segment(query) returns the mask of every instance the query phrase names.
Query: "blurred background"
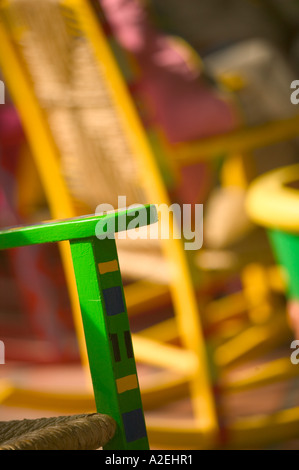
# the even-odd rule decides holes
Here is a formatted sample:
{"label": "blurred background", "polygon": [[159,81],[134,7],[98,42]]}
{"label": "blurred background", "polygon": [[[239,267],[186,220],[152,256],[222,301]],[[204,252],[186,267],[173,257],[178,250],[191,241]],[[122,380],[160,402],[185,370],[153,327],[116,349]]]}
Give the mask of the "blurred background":
{"label": "blurred background", "polygon": [[[0,79],[5,83],[5,104],[0,106],[0,228],[95,213],[97,205],[107,203],[118,209],[118,196],[126,196],[127,205],[136,203],[204,205],[204,242],[201,250],[187,252],[176,241],[142,240],[116,240],[132,332],[136,335],[136,357],[150,438],[153,448],[190,448],[182,442],[179,430],[184,422],[193,437],[190,447],[209,447],[197,432],[194,406],[201,392],[193,392],[206,373],[220,428],[215,447],[297,449],[299,444],[299,366],[290,362],[292,340],[297,339],[299,310],[299,276],[296,266],[299,225],[295,206],[298,201],[299,161],[298,145],[299,107],[291,103],[291,83],[299,78],[299,2],[295,0],[226,0],[162,0],[43,0],[0,0]],[[0,365],[0,421],[95,410],[92,389],[85,364],[85,353],[68,251],[53,244],[0,251],[0,338],[5,344],[5,365]],[[186,351],[206,361],[195,380],[186,362],[186,372],[166,355],[159,361],[150,357],[146,339],[175,348],[184,363]],[[270,175],[278,192],[269,193],[261,178]],[[162,435],[154,431],[167,418]],[[256,181],[262,182],[254,193]]]}

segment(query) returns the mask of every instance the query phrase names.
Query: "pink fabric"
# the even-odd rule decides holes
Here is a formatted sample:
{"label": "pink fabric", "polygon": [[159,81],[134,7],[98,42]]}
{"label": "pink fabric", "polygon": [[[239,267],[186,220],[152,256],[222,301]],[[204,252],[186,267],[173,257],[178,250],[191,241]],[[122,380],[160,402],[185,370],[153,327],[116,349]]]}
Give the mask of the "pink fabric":
{"label": "pink fabric", "polygon": [[[200,70],[189,65],[187,57],[188,53],[185,47],[174,47],[168,36],[157,31],[148,20],[145,12],[138,0],[99,0],[115,37],[123,48],[134,56],[141,70],[141,75],[138,85],[138,90],[151,112],[150,119],[163,129],[168,139],[172,143],[195,140],[230,131],[236,126],[237,120],[233,109],[219,94],[216,89],[206,83],[200,74]],[[213,176],[213,170],[209,164],[203,163],[184,167],[181,172],[181,184],[172,195],[175,200],[189,203],[204,202]]]}
{"label": "pink fabric", "polygon": [[140,88],[150,103],[153,118],[160,124],[171,142],[183,141],[202,138],[232,130],[237,123],[232,108],[223,100],[215,89],[205,83],[200,74],[199,70],[190,67],[186,59],[186,51],[182,48],[174,47],[167,36],[155,30],[147,19],[146,14],[137,0],[101,0],[100,2],[116,38],[123,48],[135,55],[142,72]]}

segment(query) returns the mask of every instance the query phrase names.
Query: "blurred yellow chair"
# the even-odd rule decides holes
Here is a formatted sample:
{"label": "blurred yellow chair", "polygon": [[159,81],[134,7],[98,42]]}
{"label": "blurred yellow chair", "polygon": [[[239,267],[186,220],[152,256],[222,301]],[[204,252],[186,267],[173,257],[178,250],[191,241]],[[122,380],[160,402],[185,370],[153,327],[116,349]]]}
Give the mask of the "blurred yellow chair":
{"label": "blurred yellow chair", "polygon": [[259,177],[250,187],[247,199],[247,210],[253,221],[257,224],[265,228],[269,236],[277,262],[282,272],[282,277],[284,280],[286,297],[291,300],[299,300],[299,289],[297,260],[299,255],[298,251],[299,213],[299,195],[298,191],[299,185],[299,164],[290,166],[282,167]]}
{"label": "blurred yellow chair", "polygon": [[[96,182],[101,188],[101,202],[115,203],[115,194],[128,194],[127,203],[150,201],[170,207],[171,203],[164,177],[168,174],[175,178],[180,165],[204,159],[212,159],[224,154],[235,154],[278,141],[289,139],[297,135],[299,116],[254,127],[241,129],[228,135],[170,147],[158,130],[153,130],[150,135],[144,129],[134,104],[129,94],[117,59],[115,45],[108,42],[98,18],[90,4],[84,0],[56,1],[62,9],[57,8],[56,2],[45,2],[36,8],[35,1],[1,1],[0,39],[2,50],[0,63],[11,94],[21,116],[53,218],[72,217],[86,210],[86,205],[78,198],[73,197],[73,191],[77,195]],[[172,267],[165,286],[161,281],[164,263],[155,263],[154,273],[159,275],[154,284],[146,283],[128,286],[126,293],[129,310],[165,299],[169,300],[170,291],[176,318],[134,338],[136,360],[172,370],[179,375],[176,379],[156,384],[147,391],[143,390],[143,397],[152,407],[158,396],[161,401],[190,387],[196,422],[196,429],[183,431],[171,425],[149,426],[149,434],[159,442],[167,441],[179,445],[192,445],[208,447],[216,442],[219,426],[212,389],[206,346],[195,292],[196,280],[193,276],[194,269],[184,251],[182,242],[170,234],[169,240],[162,240],[162,251],[166,265]],[[84,65],[75,69],[73,88],[66,94],[66,87],[47,78],[52,78],[50,63],[41,56],[33,56],[30,40],[38,50],[44,43],[35,44],[33,31],[46,36],[49,17],[56,28],[61,27],[64,34],[55,36],[55,47],[68,47],[80,37],[73,64]],[[83,181],[82,160],[75,161],[71,153],[80,145],[78,155],[84,155],[85,147],[91,156],[96,149],[89,149],[90,142],[78,130],[93,133],[99,132],[92,125],[95,118],[100,119],[102,110],[94,107],[93,94],[87,94],[99,83],[103,86],[98,88],[103,103],[107,104],[103,118],[109,117],[118,130],[115,134],[112,128],[112,141],[120,139],[114,155],[112,146],[107,148],[112,161],[107,162],[105,154],[101,154],[101,167],[96,157],[89,173],[94,182]],[[274,318],[272,329],[265,325],[254,325],[253,330],[245,331],[218,347],[213,358],[220,358],[219,366],[227,365],[271,339],[274,331],[275,341],[281,341],[281,324]],[[82,356],[86,360],[70,254],[67,247],[61,244],[61,252],[70,292]],[[70,64],[63,54],[58,62],[61,77],[70,77]],[[214,302],[214,312],[217,325],[224,302]],[[130,157],[123,166],[119,166],[119,148]],[[249,306],[242,292],[239,298],[241,312]],[[179,336],[183,349],[166,344]],[[16,16],[11,6],[23,7],[22,16]],[[79,100],[87,100],[89,106],[78,111]],[[75,175],[81,175],[82,179],[70,180],[69,164]],[[67,402],[58,394],[56,399],[63,406]],[[13,396],[15,390],[8,388],[3,393]],[[234,316],[229,307],[223,316]],[[154,252],[150,251],[145,259],[152,260]],[[44,15],[45,24],[39,22],[40,15]],[[94,82],[94,76],[100,77],[101,82]],[[121,268],[126,276],[126,264]],[[70,150],[62,153],[61,148]],[[52,41],[47,45],[52,49]],[[73,141],[75,135],[79,140]]]}

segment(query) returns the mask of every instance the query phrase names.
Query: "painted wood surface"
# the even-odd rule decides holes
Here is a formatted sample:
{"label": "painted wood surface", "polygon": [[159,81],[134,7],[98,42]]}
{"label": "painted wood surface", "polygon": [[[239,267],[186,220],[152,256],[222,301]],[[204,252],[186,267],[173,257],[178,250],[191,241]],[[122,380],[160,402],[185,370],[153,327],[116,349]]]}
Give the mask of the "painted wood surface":
{"label": "painted wood surface", "polygon": [[98,240],[94,237],[78,241],[72,241],[71,246],[80,302],[84,330],[97,410],[114,418],[117,424],[117,431],[113,440],[107,445],[106,449],[148,449],[147,435],[140,392],[129,324],[119,267],[115,239]]}
{"label": "painted wood surface", "polygon": [[110,416],[118,423],[115,437],[104,448],[118,450],[148,449],[149,447],[130,329],[114,233],[118,231],[157,222],[157,211],[155,206],[148,205],[103,215],[82,217],[65,220],[52,221],[26,227],[15,227],[0,232],[0,245],[1,249],[37,243],[57,242],[69,240],[78,291],[81,314],[97,411]]}
{"label": "painted wood surface", "polygon": [[59,220],[46,222],[25,227],[23,226],[12,227],[0,232],[0,249],[5,249],[29,245],[85,238],[95,236],[99,237],[112,235],[117,232],[127,230],[134,226],[138,221],[138,226],[144,226],[157,221],[157,214],[156,207],[152,205],[146,205],[125,210],[117,211],[101,215],[84,216],[65,220]]}

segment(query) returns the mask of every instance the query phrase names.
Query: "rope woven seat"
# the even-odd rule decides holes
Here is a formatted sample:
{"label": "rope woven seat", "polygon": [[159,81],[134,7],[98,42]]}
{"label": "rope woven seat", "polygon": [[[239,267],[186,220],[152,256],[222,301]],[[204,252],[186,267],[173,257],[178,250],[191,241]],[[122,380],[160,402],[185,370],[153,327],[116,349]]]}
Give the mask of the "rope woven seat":
{"label": "rope woven seat", "polygon": [[113,437],[116,429],[115,421],[110,417],[102,414],[95,413],[93,414],[83,414],[72,416],[63,416],[48,418],[16,420],[4,422],[0,422],[0,450],[97,450],[107,444]]}

